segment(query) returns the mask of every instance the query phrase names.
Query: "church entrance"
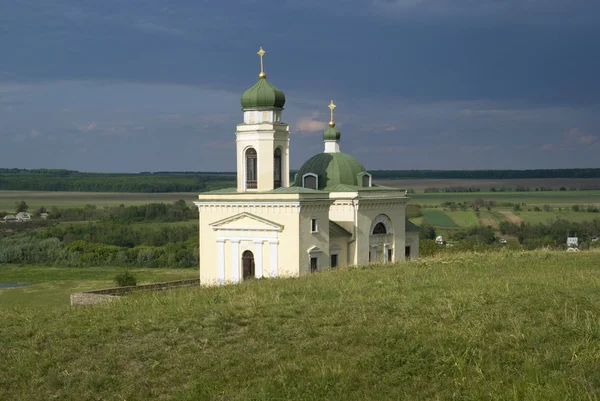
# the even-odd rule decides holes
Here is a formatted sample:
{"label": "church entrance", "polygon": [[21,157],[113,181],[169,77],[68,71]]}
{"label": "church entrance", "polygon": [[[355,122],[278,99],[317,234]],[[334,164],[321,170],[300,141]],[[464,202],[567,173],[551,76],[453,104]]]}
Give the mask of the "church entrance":
{"label": "church entrance", "polygon": [[373,221],[371,225],[369,240],[369,262],[384,263],[388,263],[393,261],[393,254],[394,236],[391,221],[387,216],[382,214],[376,217]]}
{"label": "church entrance", "polygon": [[252,252],[247,250],[243,253],[242,258],[242,276],[244,280],[255,277],[255,267],[254,256]]}

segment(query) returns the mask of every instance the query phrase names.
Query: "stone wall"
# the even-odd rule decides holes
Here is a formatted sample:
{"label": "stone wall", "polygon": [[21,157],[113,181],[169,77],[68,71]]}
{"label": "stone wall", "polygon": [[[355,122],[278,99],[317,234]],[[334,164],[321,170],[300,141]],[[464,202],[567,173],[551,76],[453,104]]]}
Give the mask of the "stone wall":
{"label": "stone wall", "polygon": [[166,282],[146,284],[137,286],[119,287],[97,290],[70,294],[70,301],[71,305],[92,305],[114,300],[129,293],[139,291],[156,291],[194,286],[198,286],[200,283],[200,279],[190,279],[186,280],[181,280]]}

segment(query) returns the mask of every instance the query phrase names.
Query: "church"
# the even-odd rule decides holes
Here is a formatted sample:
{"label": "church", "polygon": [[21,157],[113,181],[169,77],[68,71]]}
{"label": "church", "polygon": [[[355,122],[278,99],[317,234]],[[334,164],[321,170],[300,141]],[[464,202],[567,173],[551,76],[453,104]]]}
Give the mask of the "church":
{"label": "church", "polygon": [[266,52],[261,47],[258,52],[261,70],[257,82],[243,93],[241,99],[243,118],[236,131],[237,187],[201,193],[195,203],[199,211],[199,261],[200,281],[202,285],[215,285],[235,283],[252,278],[294,277],[343,266],[373,263],[389,263],[417,258],[419,246],[418,227],[406,220],[405,211],[408,199],[406,190],[376,185],[372,181],[372,176],[356,158],[340,151],[341,134],[334,120],[335,103],[331,100],[329,127],[323,133],[323,152],[312,157],[304,163],[291,180],[289,159],[290,153],[290,127],[284,121],[283,112],[286,99],[284,93],[269,81],[264,71],[263,57]]}

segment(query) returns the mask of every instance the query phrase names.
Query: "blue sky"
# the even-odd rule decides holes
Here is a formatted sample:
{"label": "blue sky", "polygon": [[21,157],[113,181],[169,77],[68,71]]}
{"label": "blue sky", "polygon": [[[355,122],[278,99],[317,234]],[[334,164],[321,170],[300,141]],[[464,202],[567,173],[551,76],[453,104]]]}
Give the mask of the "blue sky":
{"label": "blue sky", "polygon": [[327,103],[334,98],[342,151],[356,156],[369,169],[502,169],[600,167],[600,2],[593,0],[281,0],[277,1],[243,0],[232,1],[152,0],[16,0],[0,3],[0,139],[3,149],[0,167],[57,168],[108,172],[169,171],[234,171],[235,126],[241,119],[239,96],[258,79],[258,46],[266,48],[265,67],[269,80],[285,92],[287,99],[284,119],[291,127],[291,166],[298,169],[304,160],[323,149],[321,134],[328,119]]}

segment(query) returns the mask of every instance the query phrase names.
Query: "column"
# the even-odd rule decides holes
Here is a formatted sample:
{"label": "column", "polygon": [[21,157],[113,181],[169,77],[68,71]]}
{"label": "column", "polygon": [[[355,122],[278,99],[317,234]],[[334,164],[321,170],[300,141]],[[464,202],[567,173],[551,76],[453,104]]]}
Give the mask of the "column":
{"label": "column", "polygon": [[224,252],[225,254],[224,245],[224,239],[217,239],[218,257],[218,284],[221,285],[224,283],[225,279],[225,269]]}
{"label": "column", "polygon": [[368,262],[377,262],[377,247],[375,246],[374,245],[371,249],[371,260]]}
{"label": "column", "polygon": [[270,247],[270,277],[275,278],[273,277],[277,277],[278,273],[278,243],[275,239],[275,241],[269,241]]}
{"label": "column", "polygon": [[388,254],[387,250],[388,248],[388,244],[383,244],[383,263],[388,263]]}
{"label": "column", "polygon": [[261,240],[256,240],[254,241],[255,245],[255,277],[258,278],[262,278],[263,276],[263,264],[262,257],[263,241]]}
{"label": "column", "polygon": [[240,279],[240,269],[239,246],[239,240],[231,240],[232,254],[232,282],[235,283],[239,283]]}

